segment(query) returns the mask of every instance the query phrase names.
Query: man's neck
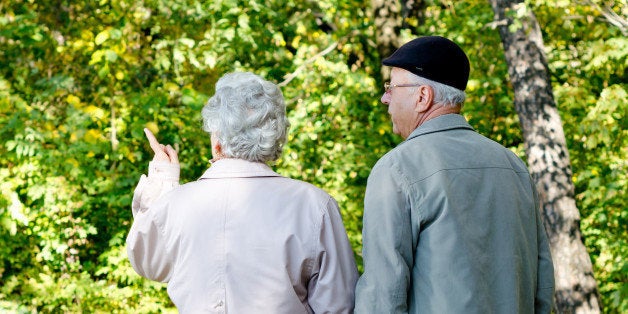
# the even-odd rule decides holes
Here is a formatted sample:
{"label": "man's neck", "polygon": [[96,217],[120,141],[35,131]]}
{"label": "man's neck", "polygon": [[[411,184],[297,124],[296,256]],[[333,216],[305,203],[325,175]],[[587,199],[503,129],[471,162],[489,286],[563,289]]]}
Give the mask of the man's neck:
{"label": "man's neck", "polygon": [[430,108],[420,119],[416,127],[418,127],[427,121],[436,117],[448,114],[459,114],[462,108],[458,105],[454,106],[446,105],[448,106],[442,105],[437,105],[433,104]]}

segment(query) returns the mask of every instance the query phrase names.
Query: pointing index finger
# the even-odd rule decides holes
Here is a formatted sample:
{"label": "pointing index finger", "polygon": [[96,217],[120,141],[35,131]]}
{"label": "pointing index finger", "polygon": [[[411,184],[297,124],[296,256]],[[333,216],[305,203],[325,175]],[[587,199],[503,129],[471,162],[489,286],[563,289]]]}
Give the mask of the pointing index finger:
{"label": "pointing index finger", "polygon": [[147,138],[151,147],[155,153],[163,151],[163,150],[160,145],[156,138],[153,134],[148,128],[144,128],[144,131]]}

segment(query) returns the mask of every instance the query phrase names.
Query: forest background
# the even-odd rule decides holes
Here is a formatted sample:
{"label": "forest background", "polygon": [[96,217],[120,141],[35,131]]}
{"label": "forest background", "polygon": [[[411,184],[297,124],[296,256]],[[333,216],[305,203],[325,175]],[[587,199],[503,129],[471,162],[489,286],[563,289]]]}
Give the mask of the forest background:
{"label": "forest background", "polygon": [[[336,197],[360,267],[362,200],[368,174],[376,160],[402,140],[393,134],[385,107],[378,102],[384,87],[375,20],[381,12],[373,10],[369,1],[345,0],[258,0],[242,1],[146,0],[54,1],[0,0],[0,312],[165,312],[174,310],[162,284],[142,279],[132,269],[126,257],[124,241],[132,220],[130,205],[133,189],[153,156],[141,129],[148,126],[163,143],[172,143],[179,151],[182,164],[182,182],[195,181],[208,166],[211,155],[208,135],[201,131],[200,111],[220,76],[231,71],[252,71],[282,86],[292,126],[283,156],[273,167],[283,175],[311,182]],[[627,93],[628,51],[627,26],[628,6],[626,1],[527,0],[513,16],[530,9],[535,14],[542,32],[553,91],[567,140],[583,239],[590,257],[605,313],[628,313],[628,116]],[[463,114],[479,132],[503,144],[525,159],[523,136],[513,104],[513,92],[493,11],[488,1],[441,1],[423,1],[419,15],[405,14],[395,33],[400,43],[421,35],[442,35],[459,43],[470,57],[472,70]]]}

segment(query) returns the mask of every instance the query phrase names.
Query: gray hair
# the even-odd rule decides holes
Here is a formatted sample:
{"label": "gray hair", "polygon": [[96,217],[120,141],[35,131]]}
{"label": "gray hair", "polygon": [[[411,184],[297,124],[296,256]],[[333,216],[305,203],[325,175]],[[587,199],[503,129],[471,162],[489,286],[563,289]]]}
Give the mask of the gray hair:
{"label": "gray hair", "polygon": [[466,94],[464,91],[451,86],[447,85],[416,75],[410,72],[409,75],[416,84],[428,85],[432,87],[434,91],[434,103],[439,104],[445,106],[454,106],[458,105],[462,106],[466,98]]}
{"label": "gray hair", "polygon": [[256,162],[263,162],[274,161],[281,155],[286,139],[287,130],[290,124],[286,116],[286,107],[281,90],[274,84],[252,73],[246,72],[227,73],[216,82],[216,92],[208,101],[202,110],[203,126],[204,131],[214,135],[220,144],[225,157],[243,159]]}

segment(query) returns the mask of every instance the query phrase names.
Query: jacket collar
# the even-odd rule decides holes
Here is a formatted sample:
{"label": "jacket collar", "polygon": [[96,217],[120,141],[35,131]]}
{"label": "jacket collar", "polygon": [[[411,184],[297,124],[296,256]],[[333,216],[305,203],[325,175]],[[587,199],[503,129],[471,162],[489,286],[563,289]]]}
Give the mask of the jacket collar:
{"label": "jacket collar", "polygon": [[409,141],[413,138],[423,135],[431,133],[439,132],[454,129],[466,129],[474,131],[473,127],[471,127],[464,117],[459,114],[446,114],[431,119],[427,121],[414,130],[408,137],[405,141]]}
{"label": "jacket collar", "polygon": [[203,173],[200,179],[231,178],[262,177],[279,177],[280,175],[275,172],[267,165],[263,163],[247,161],[247,160],[231,158],[226,158],[213,162],[211,167]]}

